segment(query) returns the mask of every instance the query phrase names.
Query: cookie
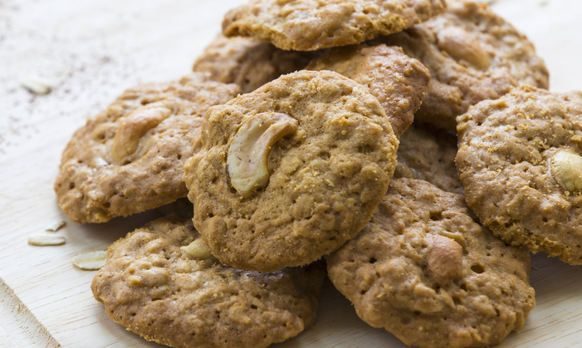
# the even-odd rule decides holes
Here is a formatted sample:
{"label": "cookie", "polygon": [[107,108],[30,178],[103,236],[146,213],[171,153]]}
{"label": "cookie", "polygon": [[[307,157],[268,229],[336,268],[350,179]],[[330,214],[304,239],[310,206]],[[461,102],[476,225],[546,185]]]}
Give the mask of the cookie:
{"label": "cookie", "polygon": [[190,191],[188,197],[194,204],[194,223],[214,254],[223,264],[247,270],[272,271],[283,267],[307,264],[336,249],[363,229],[386,191],[396,163],[397,142],[382,106],[368,89],[341,75],[330,71],[301,71],[283,76],[248,94],[244,94],[223,105],[210,108],[203,131],[201,151],[185,163],[184,179]]}
{"label": "cookie", "polygon": [[424,124],[419,122],[414,122],[400,138],[400,142],[397,154],[398,161],[394,175],[395,179],[401,177],[424,180],[429,182],[444,191],[462,194],[463,188],[457,173],[455,159],[457,152],[457,139],[455,135],[448,131],[442,130],[428,124]]}
{"label": "cookie", "polygon": [[401,33],[380,38],[377,42],[401,46],[406,53],[422,62],[430,70],[431,78],[428,90],[420,109],[415,115],[415,119],[433,124],[439,127],[454,131],[456,127],[455,117],[467,111],[469,107],[483,100],[496,99],[509,92],[512,87],[524,84],[528,84],[543,88],[548,88],[548,72],[542,59],[536,55],[534,45],[505,20],[491,12],[486,4],[449,0],[447,12]]}
{"label": "cookie", "polygon": [[414,120],[414,114],[420,106],[424,97],[430,77],[428,70],[420,63],[404,54],[401,48],[378,45],[369,47],[365,45],[357,45],[330,49],[319,58],[312,61],[305,69],[310,70],[329,70],[337,72],[369,88],[370,93],[376,97],[385,110],[395,134],[398,138]]}
{"label": "cookie", "polygon": [[489,231],[473,221],[462,195],[445,192],[424,181],[403,178],[392,180],[387,194],[370,222],[358,236],[327,257],[329,276],[336,288],[354,304],[358,316],[373,327],[384,328],[407,344],[427,348],[485,347],[499,344],[509,333],[522,327],[528,314],[535,305],[534,289],[529,286],[530,257],[525,248],[508,246]]}
{"label": "cookie", "polygon": [[314,0],[295,0],[282,2],[274,0],[252,0],[246,4],[230,11],[226,15],[222,26],[224,36],[251,36],[258,40],[270,42],[282,50],[308,51],[360,43],[380,35],[395,33],[424,21],[444,11],[446,7],[445,0],[392,0],[388,1],[370,0],[355,0],[351,1],[333,0],[322,1]]}
{"label": "cookie", "polygon": [[116,322],[149,340],[178,348],[219,347],[253,348],[266,347],[294,336],[313,325],[316,317],[320,291],[325,275],[324,266],[316,264],[303,268],[289,268],[270,273],[247,272],[223,266],[213,258],[193,226],[190,218],[172,216],[156,220],[118,240],[109,248],[107,264],[100,270],[93,280],[91,288],[96,299],[104,304],[107,315]]}
{"label": "cookie", "polygon": [[229,38],[219,35],[216,39],[195,62],[193,68],[193,72],[208,72],[214,80],[225,83],[234,83],[240,86],[244,93],[250,92],[282,75],[303,69],[311,59],[317,56],[317,52],[301,52],[280,50],[271,44],[244,37],[235,37]]}
{"label": "cookie", "polygon": [[212,81],[207,74],[192,74],[176,82],[141,85],[126,91],[104,111],[88,119],[87,123],[75,133],[63,153],[59,173],[54,186],[60,206],[72,221],[79,223],[105,222],[116,216],[125,216],[151,209],[172,202],[188,193],[182,180],[183,162],[200,148],[200,129],[205,112],[210,106],[224,103],[240,93],[239,87]]}
{"label": "cookie", "polygon": [[506,242],[516,245],[525,244],[533,252],[544,251],[551,256],[558,256],[562,261],[575,265],[582,264],[581,231],[582,215],[582,166],[582,92],[554,93],[532,87],[524,86],[495,101],[484,101],[474,106],[465,114],[458,117],[459,151],[456,158],[460,178],[464,186],[467,203],[485,225]]}

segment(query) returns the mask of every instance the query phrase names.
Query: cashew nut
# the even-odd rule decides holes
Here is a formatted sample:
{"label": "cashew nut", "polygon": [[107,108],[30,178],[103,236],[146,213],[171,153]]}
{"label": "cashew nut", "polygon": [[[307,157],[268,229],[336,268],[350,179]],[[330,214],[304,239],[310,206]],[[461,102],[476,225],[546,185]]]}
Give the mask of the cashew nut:
{"label": "cashew nut", "polygon": [[298,121],[287,115],[279,113],[262,113],[253,116],[246,120],[241,126],[237,132],[228,150],[227,167],[232,186],[244,197],[250,196],[257,188],[265,186],[269,179],[269,175],[267,163],[268,157],[272,146],[284,136],[295,133],[298,128]]}
{"label": "cashew nut", "polygon": [[134,111],[123,120],[118,129],[114,138],[111,153],[113,163],[118,164],[122,163],[124,158],[134,153],[138,146],[140,138],[149,130],[156,127],[164,120],[176,112],[176,105],[168,101],[161,101],[149,104]]}
{"label": "cashew nut", "polygon": [[462,261],[463,249],[457,242],[447,237],[436,235],[431,235],[430,241],[432,245],[428,258],[428,267],[430,272],[436,276],[446,280],[454,279],[462,275],[463,267]]}
{"label": "cashew nut", "polygon": [[203,239],[199,238],[192,242],[187,246],[181,247],[181,250],[187,253],[191,257],[197,259],[207,259],[214,258],[210,251],[207,245]]}
{"label": "cashew nut", "polygon": [[488,69],[491,64],[491,61],[487,53],[476,39],[476,38],[462,28],[456,27],[451,27],[440,31],[437,35],[439,49],[445,51],[456,60],[463,60],[479,69],[484,70]]}
{"label": "cashew nut", "polygon": [[551,160],[551,167],[554,178],[556,181],[564,190],[573,192],[582,190],[582,157],[576,154],[564,150],[560,150],[554,154]]}

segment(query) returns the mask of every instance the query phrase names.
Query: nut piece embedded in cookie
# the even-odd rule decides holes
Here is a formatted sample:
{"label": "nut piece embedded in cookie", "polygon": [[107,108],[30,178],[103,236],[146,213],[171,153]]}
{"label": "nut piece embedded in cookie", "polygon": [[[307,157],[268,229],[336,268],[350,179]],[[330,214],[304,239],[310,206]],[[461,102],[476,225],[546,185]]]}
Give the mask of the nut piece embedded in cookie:
{"label": "nut piece embedded in cookie", "polygon": [[335,72],[306,70],[282,76],[250,93],[241,95],[225,104],[209,109],[202,134],[202,150],[185,163],[184,180],[189,190],[188,198],[194,203],[194,224],[204,237],[212,253],[222,264],[248,270],[264,272],[311,263],[354,237],[367,223],[384,195],[395,168],[398,143],[383,107],[367,88]]}
{"label": "nut piece embedded in cookie", "polygon": [[201,237],[193,227],[191,217],[181,217],[174,215],[153,221],[129,234],[116,242],[108,249],[107,262],[94,278],[91,287],[95,299],[103,304],[107,315],[114,321],[148,340],[178,348],[218,347],[227,348],[265,348],[271,344],[284,341],[311,327],[315,322],[321,289],[325,275],[325,266],[320,262],[301,268],[288,268],[269,273],[248,272],[224,266],[211,257],[206,257]]}
{"label": "nut piece embedded in cookie", "polygon": [[244,197],[249,197],[257,188],[261,188],[267,184],[269,178],[269,174],[267,161],[272,147],[284,136],[295,133],[297,130],[298,124],[297,120],[284,114],[278,113],[263,113],[252,116],[243,123],[237,132],[233,141],[230,146],[227,159],[228,171],[232,186]]}
{"label": "nut piece embedded in cookie", "polygon": [[453,279],[462,275],[463,268],[462,257],[463,251],[461,246],[455,241],[450,238],[438,235],[430,235],[431,250],[427,260],[429,271],[438,277],[447,280]]}
{"label": "nut piece embedded in cookie", "polygon": [[437,33],[438,48],[450,54],[455,59],[459,61],[463,60],[482,70],[488,69],[491,65],[491,61],[488,54],[474,36],[468,33],[464,28],[458,27],[448,27]]}
{"label": "nut piece embedded in cookie", "polygon": [[554,154],[551,160],[551,164],[552,172],[557,183],[566,191],[575,192],[582,190],[582,156],[567,151],[561,150]]}

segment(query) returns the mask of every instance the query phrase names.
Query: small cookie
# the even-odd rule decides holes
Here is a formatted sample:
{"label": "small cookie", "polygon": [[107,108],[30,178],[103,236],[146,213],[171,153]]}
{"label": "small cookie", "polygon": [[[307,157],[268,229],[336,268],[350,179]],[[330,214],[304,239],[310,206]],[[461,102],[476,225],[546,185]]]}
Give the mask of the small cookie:
{"label": "small cookie", "polygon": [[270,273],[247,272],[223,266],[214,259],[193,226],[190,218],[172,216],[156,220],[118,240],[109,248],[107,264],[100,270],[93,280],[91,288],[96,299],[104,304],[106,313],[111,319],[148,340],[179,348],[218,347],[257,348],[283,341],[298,334],[313,325],[316,317],[320,291],[325,275],[324,266],[316,264],[303,268],[290,268]]}
{"label": "small cookie", "polygon": [[186,162],[184,179],[190,191],[188,196],[195,206],[194,222],[213,253],[223,264],[243,269],[262,271],[272,271],[283,267],[307,264],[334,250],[353,237],[366,225],[386,191],[396,163],[397,142],[382,106],[366,87],[332,71],[301,71],[283,76],[248,94],[242,95],[224,105],[211,108],[204,126],[201,151]]}
{"label": "small cookie", "polygon": [[525,244],[532,252],[545,251],[551,256],[559,256],[562,261],[575,265],[582,264],[582,212],[582,92],[554,93],[528,86],[524,86],[495,101],[484,101],[474,106],[465,114],[458,117],[459,151],[456,158],[460,178],[464,186],[467,203],[485,225],[506,242],[516,245]]}
{"label": "small cookie", "polygon": [[183,162],[200,148],[200,129],[205,112],[211,106],[224,103],[241,92],[238,86],[211,81],[208,75],[199,73],[186,76],[178,82],[151,84],[144,84],[126,91],[104,111],[88,120],[86,125],[77,131],[63,153],[59,173],[54,186],[60,206],[72,221],[79,223],[96,223],[105,222],[116,216],[125,216],[151,209],[172,202],[188,193],[182,180]]}
{"label": "small cookie", "polygon": [[219,35],[216,39],[195,62],[193,68],[193,72],[209,72],[214,80],[225,83],[235,83],[240,86],[244,93],[250,92],[284,74],[290,73],[304,68],[315,55],[314,53],[280,50],[271,44],[242,37],[235,37],[229,38]]}
{"label": "small cookie", "polygon": [[372,0],[354,0],[350,1],[336,0],[319,1],[315,0],[295,0],[282,2],[274,0],[252,0],[247,4],[227,12],[223,24],[223,35],[228,36],[251,36],[258,40],[270,42],[281,49],[288,50],[308,51],[360,43],[380,35],[386,35],[399,32],[404,29],[425,21],[445,10],[446,4],[444,0],[392,0],[388,1]]}
{"label": "small cookie", "polygon": [[448,131],[442,130],[428,124],[423,124],[419,122],[414,122],[400,138],[400,143],[397,154],[398,162],[394,174],[394,178],[399,178],[403,177],[424,180],[429,182],[444,191],[462,194],[463,188],[457,173],[455,159],[457,152],[457,139],[455,135]]}
{"label": "small cookie", "polygon": [[312,61],[305,69],[310,70],[329,70],[337,72],[369,88],[370,93],[376,97],[385,110],[395,134],[398,138],[414,120],[414,114],[420,106],[425,95],[430,77],[428,70],[416,60],[405,55],[400,47],[388,47],[384,45],[380,45],[369,47],[365,45],[357,45],[330,49],[321,57]]}
{"label": "small cookie", "polygon": [[439,127],[454,131],[456,127],[455,117],[467,111],[469,107],[483,100],[496,99],[509,92],[512,87],[524,84],[528,84],[543,88],[548,88],[548,72],[542,59],[536,55],[534,45],[522,34],[500,17],[491,12],[486,4],[448,0],[448,9],[446,13],[400,33],[381,38],[377,42],[404,47],[404,52],[417,59],[429,69],[431,76],[428,90],[420,109],[415,115],[415,119],[433,124]]}
{"label": "small cookie", "polygon": [[329,277],[333,283],[354,305],[358,316],[374,327],[383,327],[408,345],[430,348],[483,347],[499,344],[509,333],[522,327],[528,314],[535,305],[534,289],[529,286],[530,258],[526,248],[508,246],[474,221],[461,195],[445,192],[424,181],[404,178],[392,180],[387,194],[370,222],[358,236],[327,257]]}

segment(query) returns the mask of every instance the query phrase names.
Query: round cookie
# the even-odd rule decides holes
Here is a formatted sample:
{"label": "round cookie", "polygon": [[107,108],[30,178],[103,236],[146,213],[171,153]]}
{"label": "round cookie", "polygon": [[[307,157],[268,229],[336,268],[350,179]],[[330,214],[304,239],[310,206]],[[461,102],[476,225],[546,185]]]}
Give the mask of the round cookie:
{"label": "round cookie", "polygon": [[156,220],[118,240],[109,248],[107,264],[100,270],[93,280],[91,288],[96,299],[104,304],[106,313],[111,319],[148,340],[179,348],[223,347],[250,348],[266,347],[294,336],[313,325],[316,317],[321,287],[325,276],[323,265],[316,264],[303,268],[289,268],[270,273],[247,272],[223,266],[212,257],[199,235],[192,225],[191,219],[176,215]]}
{"label": "round cookie", "polygon": [[186,195],[187,191],[182,179],[184,161],[199,149],[202,117],[210,106],[225,103],[241,92],[238,86],[211,81],[208,75],[199,73],[187,76],[176,82],[141,85],[126,91],[105,110],[96,116],[89,118],[86,124],[75,133],[63,153],[59,173],[54,186],[60,206],[72,221],[79,223],[105,222],[116,216],[126,216],[166,204]]}
{"label": "round cookie", "polygon": [[528,84],[543,88],[548,88],[548,72],[542,59],[536,55],[534,45],[524,36],[503,19],[490,11],[486,4],[453,0],[448,0],[448,9],[445,13],[401,33],[379,38],[378,42],[402,47],[406,53],[422,62],[430,70],[431,78],[427,93],[415,119],[433,124],[439,127],[454,131],[456,127],[455,117],[467,111],[469,107],[483,100],[496,99],[509,92],[511,88],[519,85]]}
{"label": "round cookie", "polygon": [[327,257],[329,277],[333,283],[354,305],[358,316],[374,327],[383,327],[407,344],[427,348],[485,347],[499,344],[509,333],[522,327],[529,312],[535,306],[534,289],[529,286],[530,256],[525,248],[508,246],[483,227],[473,221],[462,195],[445,192],[424,181],[403,178],[392,180],[387,194],[368,225],[358,236]]}
{"label": "round cookie", "polygon": [[428,70],[416,60],[405,55],[400,47],[388,47],[383,44],[369,47],[365,45],[350,46],[330,49],[320,57],[312,61],[305,69],[310,70],[329,70],[337,72],[369,88],[370,93],[376,97],[385,110],[395,134],[398,138],[414,120],[414,114],[420,106],[425,95],[430,77]]}
{"label": "round cookie", "polygon": [[190,191],[188,197],[194,204],[194,222],[213,253],[223,264],[247,270],[270,271],[285,267],[307,264],[336,249],[353,237],[365,226],[387,189],[395,167],[398,142],[382,107],[366,88],[343,76],[331,71],[301,71],[278,78],[249,94],[242,95],[224,105],[211,108],[204,126],[201,151],[186,162],[184,179]]}
{"label": "round cookie", "polygon": [[336,0],[293,0],[284,2],[273,0],[252,0],[246,4],[228,12],[223,22],[223,35],[228,36],[251,36],[258,40],[270,42],[281,49],[288,50],[308,51],[360,43],[380,35],[395,33],[424,21],[444,11],[446,4],[444,0],[354,0],[350,1]]}
{"label": "round cookie", "polygon": [[506,242],[516,245],[525,244],[533,252],[544,251],[551,256],[558,256],[562,261],[575,265],[582,264],[582,230],[580,226],[582,222],[582,166],[582,92],[554,93],[532,87],[524,86],[495,101],[484,101],[474,106],[465,114],[458,117],[459,151],[456,158],[459,175],[464,187],[467,203],[485,225]]}
{"label": "round cookie", "polygon": [[457,173],[455,159],[457,152],[457,139],[455,135],[448,131],[442,130],[428,124],[424,124],[420,122],[414,122],[400,138],[400,142],[397,154],[398,161],[394,175],[394,179],[403,177],[428,181],[440,189],[449,192],[463,194],[463,188]]}
{"label": "round cookie", "polygon": [[243,37],[235,37],[229,38],[219,35],[216,39],[195,62],[193,68],[193,72],[209,72],[214,80],[225,83],[235,83],[241,87],[243,93],[248,93],[284,74],[290,73],[304,68],[315,55],[314,53],[280,50],[271,44]]}

